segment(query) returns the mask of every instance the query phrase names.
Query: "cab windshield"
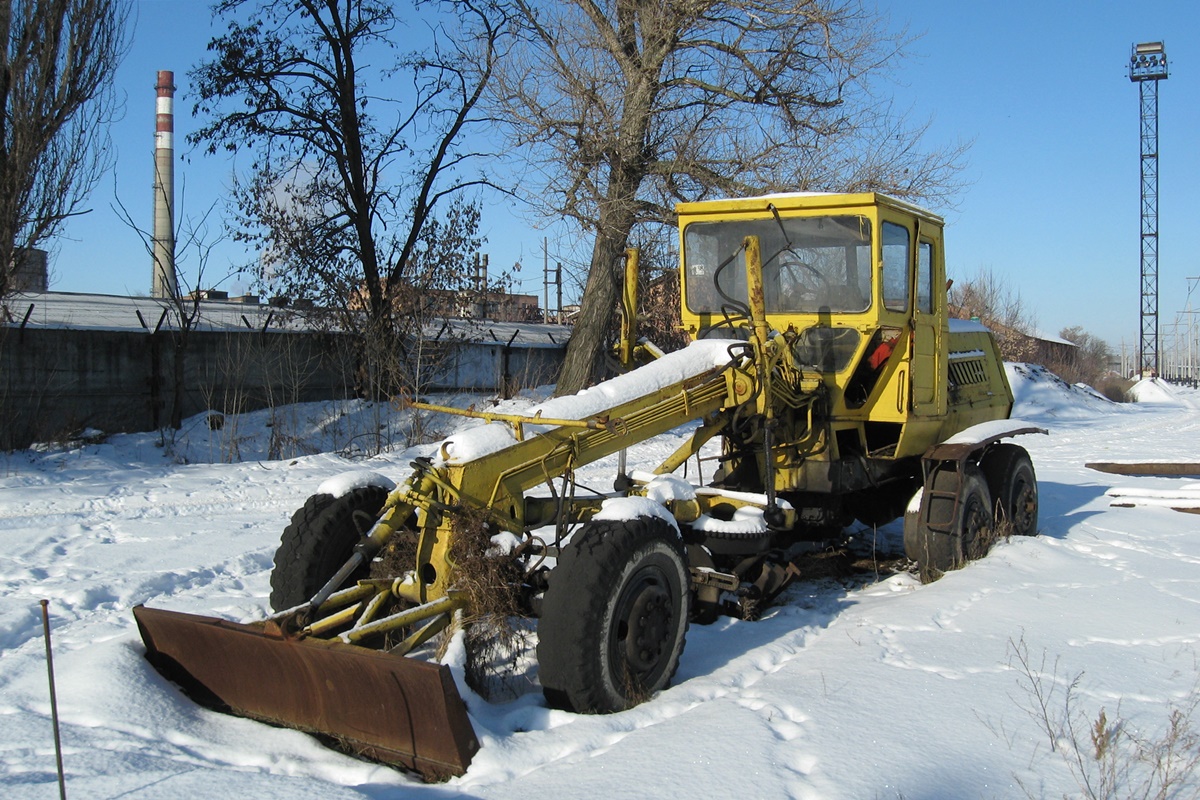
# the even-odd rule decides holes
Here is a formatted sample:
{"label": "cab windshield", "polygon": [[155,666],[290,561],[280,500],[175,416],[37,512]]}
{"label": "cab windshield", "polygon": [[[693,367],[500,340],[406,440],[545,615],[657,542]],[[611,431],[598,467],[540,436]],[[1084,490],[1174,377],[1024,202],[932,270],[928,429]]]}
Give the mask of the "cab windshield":
{"label": "cab windshield", "polygon": [[760,239],[766,313],[848,313],[867,311],[871,302],[871,222],[860,214],[822,217],[747,219],[692,223],[685,228],[684,247],[687,305],[692,312],[718,314],[733,301],[748,304],[744,239],[752,234]]}

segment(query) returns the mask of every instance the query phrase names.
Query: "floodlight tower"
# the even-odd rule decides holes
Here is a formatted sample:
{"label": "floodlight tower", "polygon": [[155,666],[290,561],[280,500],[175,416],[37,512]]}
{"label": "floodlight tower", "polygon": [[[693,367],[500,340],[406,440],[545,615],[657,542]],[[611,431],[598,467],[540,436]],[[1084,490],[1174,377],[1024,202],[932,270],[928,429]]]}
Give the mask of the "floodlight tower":
{"label": "floodlight tower", "polygon": [[1149,377],[1158,373],[1158,99],[1158,82],[1168,77],[1166,53],[1162,42],[1146,42],[1133,45],[1129,65],[1129,79],[1139,84],[1140,105],[1141,279],[1141,300],[1139,354],[1139,369],[1142,377]]}

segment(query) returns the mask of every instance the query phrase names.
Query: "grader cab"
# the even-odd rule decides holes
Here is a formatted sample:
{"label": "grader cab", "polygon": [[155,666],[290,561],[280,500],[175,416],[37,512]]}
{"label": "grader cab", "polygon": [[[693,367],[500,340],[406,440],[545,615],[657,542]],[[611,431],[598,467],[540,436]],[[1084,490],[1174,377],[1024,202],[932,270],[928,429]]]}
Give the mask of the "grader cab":
{"label": "grader cab", "polygon": [[[995,344],[985,327],[948,319],[941,218],[915,206],[878,194],[786,194],[679,205],[682,323],[693,344],[669,355],[633,338],[638,254],[628,253],[621,358],[630,371],[571,396],[552,399],[518,416],[469,411],[486,423],[448,437],[398,486],[385,476],[359,475],[327,481],[293,517],[276,552],[271,601],[276,613],[262,622],[237,623],[138,607],[135,611],[150,661],[204,702],[246,716],[332,736],[357,752],[437,778],[463,772],[478,746],[464,704],[446,668],[429,660],[429,642],[472,612],[463,566],[474,554],[501,561],[513,610],[537,618],[538,677],[549,704],[584,713],[620,712],[667,686],[677,668],[689,622],[704,623],[725,612],[752,618],[798,574],[788,554],[802,542],[828,538],[855,519],[875,526],[903,516],[905,550],[926,581],[985,553],[993,530],[1032,535],[1037,529],[1037,482],[1026,450],[1002,439],[1040,430],[1009,419],[1012,397]],[[625,448],[691,423],[682,445],[662,463],[630,468]],[[578,467],[620,453],[613,493],[595,494],[574,482]],[[709,464],[709,480],[699,486],[674,474],[694,456]]]}

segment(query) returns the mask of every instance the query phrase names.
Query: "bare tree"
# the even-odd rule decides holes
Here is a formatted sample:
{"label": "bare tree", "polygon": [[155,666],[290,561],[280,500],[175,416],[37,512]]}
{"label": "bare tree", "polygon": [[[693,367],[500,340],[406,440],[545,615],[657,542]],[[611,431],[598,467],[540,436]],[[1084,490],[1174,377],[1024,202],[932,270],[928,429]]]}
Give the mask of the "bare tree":
{"label": "bare tree", "polygon": [[1037,327],[1036,319],[1017,291],[1007,284],[1003,277],[983,267],[973,278],[952,282],[948,299],[951,316],[963,319],[974,319],[991,329],[1004,360],[1018,362],[1036,361],[1040,359],[1039,345],[1034,335]]}
{"label": "bare tree", "polygon": [[[468,171],[480,154],[463,147],[464,135],[480,122],[475,111],[499,55],[507,21],[500,5],[490,0],[404,3],[409,13],[402,15],[390,0],[220,0],[214,12],[227,21],[227,32],[210,43],[213,58],[192,71],[199,98],[194,111],[211,120],[189,139],[210,149],[251,149],[255,158],[254,172],[236,187],[237,219],[235,237],[262,249],[266,281],[339,312],[339,324],[371,341],[363,354],[396,352],[410,327],[397,302],[442,286],[454,270],[418,270],[426,230],[442,204],[465,189],[486,184],[485,179]],[[417,53],[400,52],[392,39],[407,18],[413,18],[427,44]],[[404,381],[385,376],[384,390]]]}
{"label": "bare tree", "polygon": [[1112,359],[1112,349],[1106,341],[1084,330],[1082,326],[1071,326],[1061,330],[1059,336],[1074,345],[1058,363],[1045,365],[1069,383],[1084,383],[1100,390],[1110,372],[1110,363]]}
{"label": "bare tree", "polygon": [[555,3],[515,0],[527,29],[526,45],[506,61],[499,76],[496,116],[509,122],[512,141],[533,167],[547,212],[568,217],[595,235],[582,306],[559,381],[559,393],[574,392],[596,376],[604,329],[618,294],[621,252],[636,225],[669,222],[674,201],[776,190],[885,190],[904,197],[940,198],[954,189],[962,147],[924,151],[919,145],[925,130],[871,95],[868,79],[886,72],[898,57],[906,36],[887,32],[884,19],[851,0],[570,0]]}
{"label": "bare tree", "polygon": [[[172,272],[180,272],[169,291],[159,300],[164,312],[150,335],[155,350],[164,336],[170,342],[172,350],[171,392],[168,419],[159,418],[160,437],[163,444],[173,443],[173,433],[182,427],[185,393],[185,359],[189,349],[192,334],[200,321],[201,288],[206,282],[205,274],[213,251],[224,239],[224,233],[210,226],[210,217],[218,205],[215,201],[198,217],[184,216],[172,233],[174,264],[168,266]],[[147,254],[152,258],[156,274],[163,274],[168,265],[160,262],[162,254],[155,241],[154,233],[139,226],[128,208],[117,198],[115,209],[123,223],[138,236]],[[195,257],[195,280],[190,285],[186,275],[178,270],[190,255]],[[208,285],[219,285],[219,280]]]}
{"label": "bare tree", "polygon": [[68,217],[78,213],[91,189],[111,164],[112,152],[108,145],[108,124],[121,108],[111,87],[115,72],[128,47],[125,33],[129,7],[127,0],[0,0],[0,299],[13,292],[13,276],[25,252],[54,237]]}
{"label": "bare tree", "polygon": [[[678,264],[677,241],[672,237],[655,236],[643,226],[631,233],[630,246],[639,248],[639,274],[637,336],[646,338],[665,352],[674,351],[686,346],[691,340],[684,328],[681,319],[682,300]],[[620,332],[620,317],[614,316],[607,332],[605,346],[616,342]]]}

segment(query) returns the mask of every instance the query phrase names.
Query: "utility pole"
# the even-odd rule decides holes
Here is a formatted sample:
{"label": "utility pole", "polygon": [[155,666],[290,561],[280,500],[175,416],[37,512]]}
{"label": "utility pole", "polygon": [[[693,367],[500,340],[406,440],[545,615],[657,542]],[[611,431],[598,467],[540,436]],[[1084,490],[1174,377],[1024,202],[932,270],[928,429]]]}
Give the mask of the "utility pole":
{"label": "utility pole", "polygon": [[1190,297],[1200,279],[1200,275],[1193,277],[1187,277],[1188,287],[1185,303],[1185,309],[1183,313],[1188,316],[1187,339],[1187,378],[1194,384],[1198,376],[1196,361],[1197,353],[1194,345],[1196,341],[1195,320],[1196,312],[1192,310]]}
{"label": "utility pole", "polygon": [[1158,320],[1158,82],[1168,77],[1167,58],[1162,41],[1135,44],[1132,48],[1129,64],[1129,79],[1139,84],[1140,108],[1141,283],[1141,299],[1139,353],[1139,368],[1141,377],[1150,377],[1158,374],[1159,365]]}
{"label": "utility pole", "polygon": [[543,286],[544,302],[543,307],[544,311],[543,318],[543,323],[548,323],[550,314],[549,293],[550,278],[548,256],[548,237],[543,237]]}

